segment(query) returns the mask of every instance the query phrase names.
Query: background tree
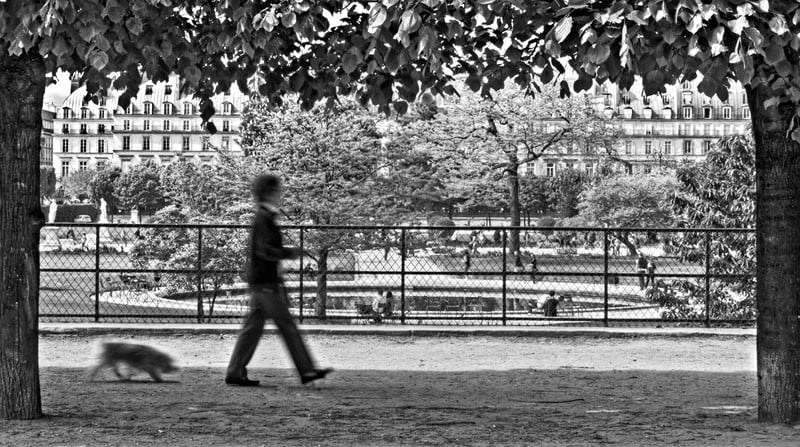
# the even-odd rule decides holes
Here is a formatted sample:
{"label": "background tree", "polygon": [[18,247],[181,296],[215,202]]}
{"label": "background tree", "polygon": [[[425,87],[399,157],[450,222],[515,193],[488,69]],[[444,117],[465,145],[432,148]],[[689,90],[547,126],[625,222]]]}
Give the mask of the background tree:
{"label": "background tree", "polygon": [[116,214],[119,206],[119,200],[116,191],[116,184],[122,173],[121,169],[117,167],[106,167],[96,172],[89,186],[89,198],[96,203],[99,208],[101,199],[106,200],[109,214]]}
{"label": "background tree", "polygon": [[[677,168],[678,192],[675,202],[675,211],[681,225],[691,228],[753,228],[755,224],[755,150],[752,138],[748,136],[728,136],[719,140],[708,154],[704,162],[681,165]],[[710,310],[715,318],[748,319],[754,316],[756,283],[755,237],[752,233],[721,232],[713,234],[710,240],[710,268],[714,273],[734,276],[721,280],[713,280]],[[683,233],[675,241],[678,252],[682,258],[701,264],[705,264],[706,252],[706,242],[703,234],[693,233]],[[704,286],[694,281],[683,289],[689,294],[690,301],[673,303],[678,317],[687,318],[693,317],[692,300],[701,303],[698,315],[702,316],[705,311],[704,298]]]}
{"label": "background tree", "polygon": [[82,200],[90,197],[91,191],[91,184],[97,172],[93,170],[80,170],[72,173],[63,178],[61,182],[64,195],[73,199]]}
{"label": "background tree", "polygon": [[166,205],[165,199],[161,190],[160,177],[160,167],[151,161],[131,167],[130,171],[119,176],[114,183],[114,189],[119,202],[120,207],[127,210],[136,209],[145,214],[152,214]]}
{"label": "background tree", "polygon": [[[547,153],[569,153],[574,151],[599,156],[614,156],[619,132],[611,122],[597,113],[587,97],[579,96],[560,99],[557,87],[547,86],[535,96],[509,88],[496,91],[490,99],[483,99],[477,95],[466,93],[444,105],[433,119],[416,122],[423,130],[418,132],[423,138],[413,144],[456,154],[449,160],[457,160],[466,171],[465,176],[477,180],[472,180],[471,203],[508,210],[511,226],[519,226],[521,222],[520,168],[532,163]],[[511,253],[519,253],[519,232],[511,231],[510,247]],[[504,178],[505,188],[495,186]]]}
{"label": "background tree", "polygon": [[[579,194],[578,215],[569,220],[569,224],[605,227],[661,227],[670,226],[674,220],[672,205],[677,189],[675,177],[667,173],[657,173],[655,174],[619,175],[602,179]],[[613,231],[609,233],[626,246],[631,256],[635,256],[637,252],[636,242],[630,239],[629,231]]]}

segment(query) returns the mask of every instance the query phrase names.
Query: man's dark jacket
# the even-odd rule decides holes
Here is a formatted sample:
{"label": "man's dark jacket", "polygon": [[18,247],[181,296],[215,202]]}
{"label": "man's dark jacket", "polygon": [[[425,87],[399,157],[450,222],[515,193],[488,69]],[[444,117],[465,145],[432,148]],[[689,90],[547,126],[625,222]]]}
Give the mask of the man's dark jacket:
{"label": "man's dark jacket", "polygon": [[254,220],[250,242],[250,256],[247,274],[248,284],[253,285],[275,284],[281,281],[281,277],[279,273],[279,262],[289,257],[289,250],[283,247],[281,233],[276,221],[276,214],[262,205],[258,207]]}

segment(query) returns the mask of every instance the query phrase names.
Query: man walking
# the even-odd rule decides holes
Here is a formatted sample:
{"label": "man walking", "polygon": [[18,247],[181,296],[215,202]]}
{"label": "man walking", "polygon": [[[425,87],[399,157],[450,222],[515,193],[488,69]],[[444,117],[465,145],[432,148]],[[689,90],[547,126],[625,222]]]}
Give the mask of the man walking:
{"label": "man walking", "polygon": [[294,247],[284,247],[276,220],[279,209],[281,192],[279,177],[272,175],[260,175],[253,181],[253,193],[257,203],[257,208],[251,236],[247,278],[251,293],[250,309],[238,338],[227,369],[225,383],[230,385],[247,386],[258,386],[259,381],[247,378],[246,366],[250,361],[262,334],[266,319],[271,318],[276,325],[290,353],[303,384],[323,378],[333,370],[329,368],[321,369],[316,368],[288,308],[286,292],[279,270],[279,262],[283,259],[295,259],[301,255],[300,250]]}
{"label": "man walking", "polygon": [[646,286],[646,280],[647,268],[648,262],[645,256],[640,252],[636,264],[636,269],[639,281],[640,290],[644,290]]}

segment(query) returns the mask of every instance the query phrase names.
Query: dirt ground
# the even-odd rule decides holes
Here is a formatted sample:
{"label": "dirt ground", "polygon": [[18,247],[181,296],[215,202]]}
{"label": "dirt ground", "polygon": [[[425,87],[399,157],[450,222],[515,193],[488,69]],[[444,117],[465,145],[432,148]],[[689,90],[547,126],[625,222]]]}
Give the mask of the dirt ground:
{"label": "dirt ground", "polygon": [[47,417],[33,421],[0,421],[0,446],[100,446],[113,445],[214,446],[459,445],[635,445],[796,446],[800,437],[800,428],[760,424],[755,421],[755,337],[695,337],[573,338],[312,336],[308,340],[320,364],[337,368],[331,378],[311,387],[300,385],[276,336],[266,335],[251,364],[250,377],[262,380],[261,388],[232,388],[223,384],[224,367],[235,339],[234,335],[180,335],[160,337],[137,337],[135,341],[163,348],[177,357],[182,370],[163,383],[154,383],[144,374],[122,383],[106,370],[92,382],[85,380],[86,368],[93,363],[98,343],[108,337],[53,335],[41,337],[40,356],[43,405]]}

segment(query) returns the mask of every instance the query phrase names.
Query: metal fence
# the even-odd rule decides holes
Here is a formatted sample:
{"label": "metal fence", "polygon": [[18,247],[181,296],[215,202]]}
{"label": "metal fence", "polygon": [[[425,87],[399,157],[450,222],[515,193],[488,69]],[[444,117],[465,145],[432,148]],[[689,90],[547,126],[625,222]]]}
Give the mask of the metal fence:
{"label": "metal fence", "polygon": [[[303,322],[362,324],[577,325],[691,324],[752,324],[754,319],[754,230],[700,229],[368,226],[284,226],[284,244],[301,246],[305,256],[282,263],[290,310]],[[249,227],[242,225],[50,224],[42,230],[40,246],[40,317],[43,321],[206,322],[238,322],[246,312],[249,296],[241,273],[245,266]],[[376,300],[379,291],[393,295],[390,299]]]}

